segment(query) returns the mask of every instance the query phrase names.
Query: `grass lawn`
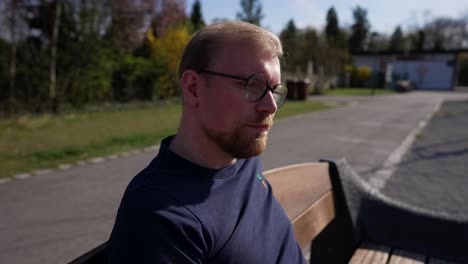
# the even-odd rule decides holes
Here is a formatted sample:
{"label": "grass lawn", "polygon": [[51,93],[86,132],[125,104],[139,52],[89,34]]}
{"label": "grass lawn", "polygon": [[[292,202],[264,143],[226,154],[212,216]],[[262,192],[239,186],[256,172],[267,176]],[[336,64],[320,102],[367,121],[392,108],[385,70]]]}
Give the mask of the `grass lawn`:
{"label": "grass lawn", "polygon": [[[356,96],[369,95],[373,95],[373,90],[374,89],[369,88],[336,88],[332,90],[330,89],[325,92],[326,95],[341,96]],[[394,90],[390,89],[376,88],[374,91],[374,95],[381,95],[390,94],[394,93]]]}
{"label": "grass lawn", "polygon": [[[46,115],[36,117],[23,117],[12,120],[0,120],[0,177],[10,176],[19,173],[46,168],[53,168],[65,163],[69,164],[82,160],[157,144],[165,137],[176,132],[181,114],[181,105],[176,103],[169,103],[164,105],[147,106],[139,109],[129,109],[121,111],[114,111],[66,114],[58,116]],[[276,119],[284,118],[308,112],[324,110],[335,106],[319,102],[298,102],[288,101],[277,113]]]}

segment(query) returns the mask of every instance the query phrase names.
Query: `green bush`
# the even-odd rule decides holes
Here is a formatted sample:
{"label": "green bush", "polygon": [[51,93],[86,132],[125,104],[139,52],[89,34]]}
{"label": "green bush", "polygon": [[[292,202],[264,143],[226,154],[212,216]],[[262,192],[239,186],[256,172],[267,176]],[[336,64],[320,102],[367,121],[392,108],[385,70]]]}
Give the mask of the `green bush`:
{"label": "green bush", "polygon": [[[66,97],[63,98],[63,101],[69,103],[75,107],[80,107],[85,104],[112,100],[112,74],[116,64],[109,58],[102,55],[101,58],[96,59],[91,63],[85,66],[81,67],[72,68],[67,74],[69,78],[64,78],[59,80],[59,85],[66,90]],[[68,81],[70,80],[75,80],[72,82]]]}
{"label": "green bush", "polygon": [[117,70],[114,73],[112,82],[114,99],[123,102],[129,101],[133,99],[148,100],[152,100],[157,82],[161,68],[158,61],[154,59],[150,59],[141,57],[137,57],[132,55],[127,55],[120,63]]}
{"label": "green bush", "polygon": [[358,66],[360,67],[353,66],[351,73],[351,86],[354,87],[365,87],[367,86],[367,82],[371,79],[372,75],[372,70],[370,67],[366,66]]}

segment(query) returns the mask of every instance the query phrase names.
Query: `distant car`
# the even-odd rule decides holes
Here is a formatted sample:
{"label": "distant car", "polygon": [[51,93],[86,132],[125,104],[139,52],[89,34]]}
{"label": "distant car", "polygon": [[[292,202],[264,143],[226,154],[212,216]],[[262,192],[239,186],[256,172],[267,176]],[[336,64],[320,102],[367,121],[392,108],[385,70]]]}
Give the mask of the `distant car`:
{"label": "distant car", "polygon": [[414,87],[411,81],[407,80],[399,80],[395,82],[394,88],[396,92],[408,92],[414,89]]}

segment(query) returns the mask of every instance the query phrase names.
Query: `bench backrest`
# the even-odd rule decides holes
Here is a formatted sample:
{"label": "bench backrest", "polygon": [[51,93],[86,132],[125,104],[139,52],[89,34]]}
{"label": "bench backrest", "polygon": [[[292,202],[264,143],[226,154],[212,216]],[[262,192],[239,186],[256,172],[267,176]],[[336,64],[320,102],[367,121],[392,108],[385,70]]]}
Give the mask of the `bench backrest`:
{"label": "bench backrest", "polygon": [[325,162],[310,162],[282,167],[265,172],[264,175],[268,180],[272,186],[274,195],[282,206],[291,222],[299,245],[303,248],[311,242],[335,217],[335,210],[333,192],[329,172],[329,163]]}

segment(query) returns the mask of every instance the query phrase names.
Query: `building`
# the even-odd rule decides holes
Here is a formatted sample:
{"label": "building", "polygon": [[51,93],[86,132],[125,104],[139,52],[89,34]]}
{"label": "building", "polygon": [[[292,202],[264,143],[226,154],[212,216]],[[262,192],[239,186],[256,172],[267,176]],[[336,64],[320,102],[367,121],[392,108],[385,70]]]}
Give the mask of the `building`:
{"label": "building", "polygon": [[410,80],[415,89],[426,90],[437,90],[444,91],[455,90],[457,86],[466,85],[459,83],[460,79],[465,79],[460,77],[460,68],[461,62],[468,59],[468,50],[455,50],[453,51],[432,51],[410,52],[357,52],[352,54],[353,62],[355,66],[366,66],[372,69],[372,73],[380,73],[385,74],[387,81],[393,82],[399,80]]}

